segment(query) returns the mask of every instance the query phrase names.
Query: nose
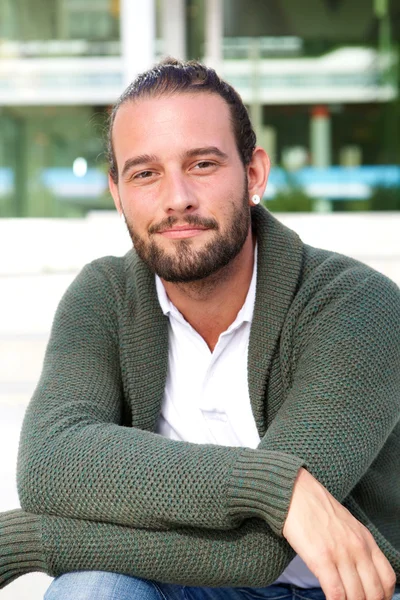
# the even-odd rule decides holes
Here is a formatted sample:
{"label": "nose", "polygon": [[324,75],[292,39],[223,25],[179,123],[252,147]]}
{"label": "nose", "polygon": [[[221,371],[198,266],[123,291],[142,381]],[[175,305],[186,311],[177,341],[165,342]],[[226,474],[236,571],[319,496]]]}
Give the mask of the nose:
{"label": "nose", "polygon": [[162,205],[165,212],[170,215],[174,213],[183,213],[192,212],[198,208],[198,199],[191,188],[190,183],[185,177],[183,173],[170,173],[165,175],[161,198]]}

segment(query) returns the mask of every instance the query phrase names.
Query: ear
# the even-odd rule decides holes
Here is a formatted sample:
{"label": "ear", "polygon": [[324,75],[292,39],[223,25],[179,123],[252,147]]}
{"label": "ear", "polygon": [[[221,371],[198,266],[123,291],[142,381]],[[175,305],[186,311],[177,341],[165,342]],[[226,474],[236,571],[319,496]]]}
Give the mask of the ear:
{"label": "ear", "polygon": [[268,155],[262,147],[256,147],[253,153],[252,158],[247,168],[247,172],[249,195],[249,202],[252,206],[251,199],[255,193],[261,198],[263,197],[267,183],[270,170],[270,160]]}
{"label": "ear", "polygon": [[109,189],[114,201],[115,206],[117,210],[120,215],[122,214],[122,207],[119,195],[118,186],[113,180],[109,172],[108,177],[108,181]]}

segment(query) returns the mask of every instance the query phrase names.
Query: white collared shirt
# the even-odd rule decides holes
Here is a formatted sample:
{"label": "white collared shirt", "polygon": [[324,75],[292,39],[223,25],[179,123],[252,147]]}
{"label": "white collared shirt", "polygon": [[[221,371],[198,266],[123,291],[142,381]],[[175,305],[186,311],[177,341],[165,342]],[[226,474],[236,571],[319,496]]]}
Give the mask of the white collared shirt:
{"label": "white collared shirt", "polygon": [[[157,432],[170,439],[202,444],[213,444],[256,448],[260,442],[251,407],[248,386],[247,359],[251,324],[253,316],[256,292],[257,264],[257,247],[255,248],[253,273],[245,303],[232,324],[220,336],[212,353],[203,338],[195,331],[169,299],[160,278],[156,275],[156,288],[159,302],[163,313],[169,317],[169,345],[167,378]],[[319,583],[300,557],[296,556],[275,583],[287,583],[306,588],[319,587]]]}
{"label": "white collared shirt", "polygon": [[169,317],[169,345],[168,370],[163,402],[157,432],[171,439],[191,442],[256,448],[260,440],[251,409],[247,377],[247,361],[248,345],[255,300],[257,267],[255,254],[255,262],[251,281],[246,299],[234,322],[220,336],[212,353],[203,338],[195,331],[169,299],[161,280],[156,275],[156,285],[158,297],[163,313]]}

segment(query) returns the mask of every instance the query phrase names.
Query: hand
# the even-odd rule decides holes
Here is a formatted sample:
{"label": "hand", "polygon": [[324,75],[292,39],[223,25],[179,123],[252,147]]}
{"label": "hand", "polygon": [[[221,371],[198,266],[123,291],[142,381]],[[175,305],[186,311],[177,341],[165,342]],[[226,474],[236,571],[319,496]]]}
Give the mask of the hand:
{"label": "hand", "polygon": [[327,600],[388,600],[392,598],[396,581],[395,573],[367,528],[354,518],[308,471],[301,469],[295,484],[291,502],[283,530],[283,535],[319,581]]}

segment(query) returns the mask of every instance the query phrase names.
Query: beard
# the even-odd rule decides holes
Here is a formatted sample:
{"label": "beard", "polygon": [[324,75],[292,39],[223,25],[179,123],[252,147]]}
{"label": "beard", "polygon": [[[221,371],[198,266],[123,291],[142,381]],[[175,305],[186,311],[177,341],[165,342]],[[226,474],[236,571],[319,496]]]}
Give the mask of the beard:
{"label": "beard", "polygon": [[133,225],[126,220],[128,230],[137,254],[150,270],[166,281],[174,283],[187,283],[202,280],[212,275],[230,263],[240,252],[246,240],[250,226],[250,210],[248,204],[247,180],[242,195],[242,201],[238,209],[234,201],[230,200],[230,213],[225,228],[225,232],[221,232],[218,222],[214,219],[208,219],[193,215],[188,215],[182,219],[170,216],[158,224],[150,227],[148,233],[149,237],[166,228],[171,228],[175,223],[204,227],[214,232],[211,240],[202,249],[195,249],[190,238],[174,241],[171,249],[167,251],[158,245],[154,238],[147,241],[135,231]]}

